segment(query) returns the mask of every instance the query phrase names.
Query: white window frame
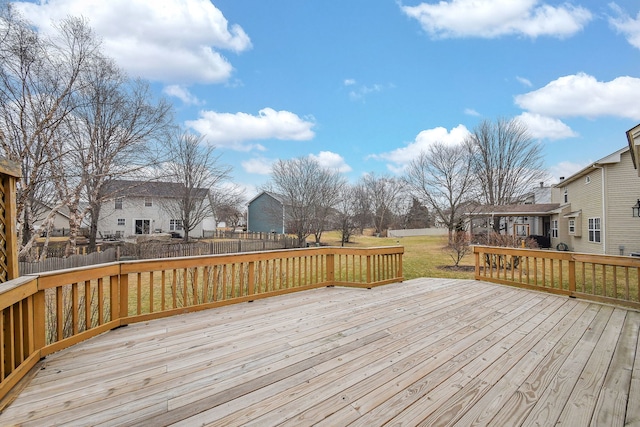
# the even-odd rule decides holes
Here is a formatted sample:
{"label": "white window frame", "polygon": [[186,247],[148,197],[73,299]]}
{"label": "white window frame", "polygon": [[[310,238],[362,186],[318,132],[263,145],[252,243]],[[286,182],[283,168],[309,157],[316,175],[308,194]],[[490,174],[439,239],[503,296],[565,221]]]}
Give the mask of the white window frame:
{"label": "white window frame", "polygon": [[575,235],[576,226],[576,222],[575,218],[570,218],[568,221],[568,233],[571,235]]}
{"label": "white window frame", "polygon": [[124,218],[118,218],[117,221],[117,226],[126,226],[126,219]]}
{"label": "white window frame", "polygon": [[551,223],[551,237],[554,238],[558,238],[558,220],[552,220]]}
{"label": "white window frame", "polygon": [[153,199],[150,197],[145,197],[144,200],[144,206],[147,207],[153,207]]}
{"label": "white window frame", "polygon": [[182,220],[175,219],[171,219],[169,225],[169,231],[182,231],[184,228],[182,222]]}
{"label": "white window frame", "polygon": [[588,241],[594,243],[601,243],[601,218],[599,217],[588,218]]}
{"label": "white window frame", "polygon": [[564,187],[563,195],[564,199],[564,203],[568,203],[568,188],[566,187]]}
{"label": "white window frame", "polygon": [[119,197],[115,199],[115,202],[114,209],[118,210],[122,210],[123,208],[123,198],[121,197]]}

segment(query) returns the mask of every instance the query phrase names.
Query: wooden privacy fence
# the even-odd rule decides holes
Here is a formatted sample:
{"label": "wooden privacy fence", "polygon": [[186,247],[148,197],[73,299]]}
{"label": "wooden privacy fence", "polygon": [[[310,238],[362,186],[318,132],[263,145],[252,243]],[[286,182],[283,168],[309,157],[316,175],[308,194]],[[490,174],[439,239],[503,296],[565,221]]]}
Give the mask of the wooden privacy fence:
{"label": "wooden privacy fence", "polygon": [[640,258],[631,257],[564,252],[498,247],[474,246],[475,262],[475,279],[562,294],[600,302],[609,303],[640,309]]}
{"label": "wooden privacy fence", "polygon": [[20,261],[19,266],[20,274],[23,275],[35,274],[49,271],[82,267],[92,265],[112,262],[116,261],[117,257],[116,248],[110,248],[101,252],[96,252],[84,255],[71,255],[65,258],[57,257],[47,258],[41,261],[33,262],[28,262]]}
{"label": "wooden privacy fence", "polygon": [[132,323],[292,292],[334,285],[361,287],[370,287],[402,281],[402,247],[391,247],[360,249],[350,248],[322,247],[316,248],[180,258],[128,261],[20,277],[0,285],[0,398],[4,397],[19,380],[42,358],[52,353],[114,328]]}

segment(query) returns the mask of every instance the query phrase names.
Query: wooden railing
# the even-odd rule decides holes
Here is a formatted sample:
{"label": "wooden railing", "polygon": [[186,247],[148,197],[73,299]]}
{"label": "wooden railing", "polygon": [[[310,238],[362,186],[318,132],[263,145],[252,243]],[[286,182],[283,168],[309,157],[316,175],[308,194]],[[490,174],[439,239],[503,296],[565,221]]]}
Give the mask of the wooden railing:
{"label": "wooden railing", "polygon": [[0,398],[4,397],[29,371],[40,359],[52,353],[114,328],[132,323],[292,292],[327,286],[370,287],[402,281],[402,247],[367,248],[369,249],[323,247],[317,248],[285,250],[236,254],[120,262],[22,277],[0,284]]}
{"label": "wooden railing", "polygon": [[474,246],[475,262],[475,279],[545,291],[564,295],[640,309],[640,258],[631,257],[552,251],[480,246]]}

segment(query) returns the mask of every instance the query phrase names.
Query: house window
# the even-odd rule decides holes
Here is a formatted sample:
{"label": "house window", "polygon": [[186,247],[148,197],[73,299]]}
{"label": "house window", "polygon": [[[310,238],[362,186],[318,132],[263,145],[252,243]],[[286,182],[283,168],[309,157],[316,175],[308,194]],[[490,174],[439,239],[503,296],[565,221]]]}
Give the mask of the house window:
{"label": "house window", "polygon": [[153,205],[152,200],[153,199],[149,197],[145,197],[144,200],[144,206],[147,207],[152,207]]}
{"label": "house window", "polygon": [[568,222],[568,228],[569,234],[575,234],[576,224],[576,220],[574,219],[569,219]]}
{"label": "house window", "polygon": [[585,184],[589,184],[591,181],[591,180],[590,176],[586,176],[585,179]]}
{"label": "house window", "polygon": [[170,231],[178,231],[183,230],[182,223],[182,221],[181,220],[171,219],[170,222]]}
{"label": "house window", "polygon": [[117,221],[117,225],[120,226],[125,226],[125,218],[118,218]]}
{"label": "house window", "polygon": [[588,224],[589,242],[601,243],[601,223],[600,218],[588,218]]}
{"label": "house window", "polygon": [[552,220],[551,223],[551,237],[553,238],[557,238],[558,236],[558,220]]}
{"label": "house window", "polygon": [[116,198],[115,201],[115,209],[119,210],[123,209],[122,204],[123,206],[123,198]]}
{"label": "house window", "polygon": [[564,203],[568,203],[568,190],[565,186],[563,193],[564,201]]}

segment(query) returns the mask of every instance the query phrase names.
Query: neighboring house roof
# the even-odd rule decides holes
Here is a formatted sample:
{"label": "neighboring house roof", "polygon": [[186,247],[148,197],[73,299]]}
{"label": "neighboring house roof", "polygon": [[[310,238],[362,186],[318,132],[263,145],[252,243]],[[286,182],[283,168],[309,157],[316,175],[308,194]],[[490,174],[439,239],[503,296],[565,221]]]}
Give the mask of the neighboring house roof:
{"label": "neighboring house roof", "polygon": [[555,212],[561,205],[557,203],[547,203],[545,204],[516,204],[512,205],[482,206],[478,206],[474,211],[466,213],[469,215],[474,216],[489,216],[493,215],[498,216],[538,216],[549,215]]}
{"label": "neighboring house roof", "polygon": [[625,132],[628,140],[628,145],[631,151],[632,160],[634,165],[634,168],[638,170],[638,174],[640,177],[640,166],[639,168],[640,160],[640,124]]}
{"label": "neighboring house roof", "polygon": [[563,187],[568,184],[592,172],[594,168],[598,168],[607,165],[615,164],[620,163],[622,154],[630,150],[630,147],[623,147],[615,152],[591,164],[574,174],[554,185],[554,187]]}
{"label": "neighboring house roof", "polygon": [[[152,181],[116,180],[112,180],[105,183],[103,190],[104,194],[111,195],[114,197],[141,197],[164,198],[172,198],[179,197],[184,190],[184,185],[180,183],[157,181]],[[196,188],[196,198],[207,198],[209,190],[205,188]]]}
{"label": "neighboring house roof", "polygon": [[263,195],[267,195],[273,198],[282,204],[284,204],[285,197],[276,193],[271,192],[267,191],[262,191],[254,197],[246,204],[250,204]]}

